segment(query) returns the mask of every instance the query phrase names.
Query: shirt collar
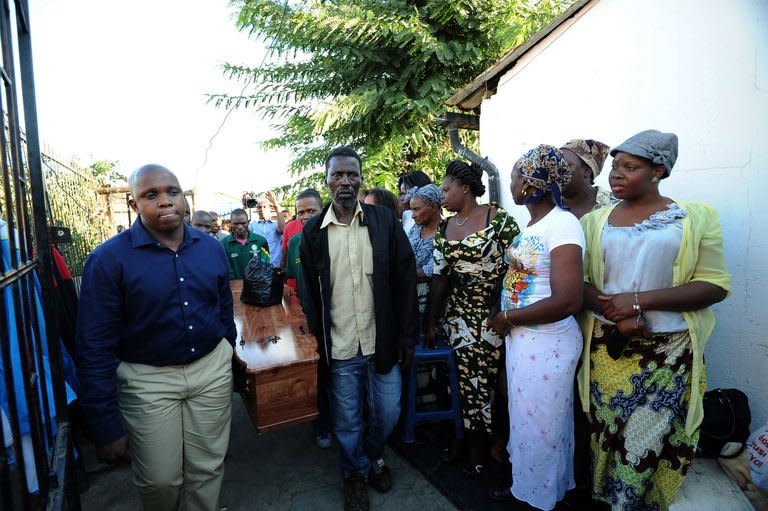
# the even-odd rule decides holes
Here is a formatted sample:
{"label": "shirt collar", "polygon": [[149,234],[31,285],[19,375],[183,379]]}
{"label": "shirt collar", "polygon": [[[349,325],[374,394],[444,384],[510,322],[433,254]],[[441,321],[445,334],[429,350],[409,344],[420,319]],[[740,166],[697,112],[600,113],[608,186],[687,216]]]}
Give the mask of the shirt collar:
{"label": "shirt collar", "polygon": [[[263,237],[249,230],[248,233],[247,238],[244,240],[247,242],[256,241],[260,241]],[[230,242],[236,242],[240,243],[242,241],[237,239],[234,234],[230,234],[231,239]]]}
{"label": "shirt collar", "polygon": [[[137,217],[130,229],[131,233],[131,244],[132,248],[136,248],[151,245],[158,245],[160,244],[146,229],[141,221],[140,217]],[[188,224],[183,224],[184,232],[184,237],[179,249],[187,245],[192,242],[201,238],[202,232],[187,225]]]}
{"label": "shirt collar", "polygon": [[[339,221],[336,215],[333,207],[333,203],[331,203],[324,217],[320,227],[321,229],[325,228],[332,223],[338,225],[346,226],[347,225]],[[364,219],[363,211],[359,201],[356,201],[356,208],[352,218],[353,219],[359,215],[360,219],[360,223],[362,223]]]}

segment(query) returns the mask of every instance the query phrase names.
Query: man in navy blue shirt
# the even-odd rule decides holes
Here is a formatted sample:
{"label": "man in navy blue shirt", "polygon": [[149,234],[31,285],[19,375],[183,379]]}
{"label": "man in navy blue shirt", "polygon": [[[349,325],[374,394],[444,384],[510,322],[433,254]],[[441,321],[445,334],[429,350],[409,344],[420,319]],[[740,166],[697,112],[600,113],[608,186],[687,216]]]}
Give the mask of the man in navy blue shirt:
{"label": "man in navy blue shirt", "polygon": [[77,331],[81,403],[102,460],[133,458],[134,477],[145,510],[177,510],[183,492],[187,510],[217,510],[224,460],[229,441],[232,383],[231,361],[236,333],[226,257],[218,240],[183,223],[185,207],[183,192],[175,175],[159,165],[145,165],[132,174],[128,182],[133,196],[130,205],[138,217],[132,227],[102,244],[90,254],[83,271]]}

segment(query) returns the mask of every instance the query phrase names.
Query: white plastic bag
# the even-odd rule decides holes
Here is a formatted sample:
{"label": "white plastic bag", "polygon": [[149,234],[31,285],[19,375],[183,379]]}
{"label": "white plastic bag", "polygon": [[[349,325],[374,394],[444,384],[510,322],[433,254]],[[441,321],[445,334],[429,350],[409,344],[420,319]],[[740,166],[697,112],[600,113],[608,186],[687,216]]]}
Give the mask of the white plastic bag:
{"label": "white plastic bag", "polygon": [[747,447],[749,454],[751,475],[754,485],[763,489],[768,489],[768,422],[764,426],[756,430],[749,438],[747,443]]}

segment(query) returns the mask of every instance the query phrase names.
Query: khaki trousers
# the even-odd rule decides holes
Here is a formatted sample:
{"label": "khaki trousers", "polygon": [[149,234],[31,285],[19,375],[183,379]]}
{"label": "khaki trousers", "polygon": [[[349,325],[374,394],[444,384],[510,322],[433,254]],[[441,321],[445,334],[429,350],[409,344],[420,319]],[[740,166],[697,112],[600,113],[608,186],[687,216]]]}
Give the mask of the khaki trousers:
{"label": "khaki trousers", "polygon": [[211,353],[188,365],[159,367],[122,362],[117,369],[117,385],[121,417],[128,433],[133,462],[134,482],[139,491],[145,511],[174,511],[178,509],[182,487],[187,511],[211,511],[217,509],[223,473],[224,458],[228,448],[230,430],[232,387],[231,361],[233,350],[225,338]]}

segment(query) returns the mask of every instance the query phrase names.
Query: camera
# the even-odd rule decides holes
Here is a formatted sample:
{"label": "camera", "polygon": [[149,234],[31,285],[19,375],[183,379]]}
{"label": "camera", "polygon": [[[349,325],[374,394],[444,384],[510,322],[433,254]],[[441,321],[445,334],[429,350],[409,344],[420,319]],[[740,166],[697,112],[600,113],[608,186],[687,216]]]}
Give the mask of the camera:
{"label": "camera", "polygon": [[245,209],[251,209],[256,207],[258,203],[257,194],[253,192],[245,192],[242,197],[242,203]]}

